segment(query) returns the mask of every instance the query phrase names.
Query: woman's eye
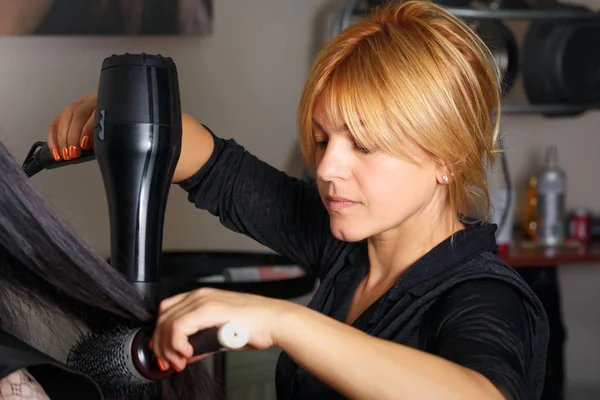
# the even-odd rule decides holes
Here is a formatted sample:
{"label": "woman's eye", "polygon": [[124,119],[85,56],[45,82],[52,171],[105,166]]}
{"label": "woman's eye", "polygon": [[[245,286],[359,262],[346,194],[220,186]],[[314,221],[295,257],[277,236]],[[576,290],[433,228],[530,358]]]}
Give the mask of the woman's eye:
{"label": "woman's eye", "polygon": [[364,147],[360,146],[356,144],[355,143],[354,148],[355,150],[360,152],[366,154],[370,153],[370,150]]}

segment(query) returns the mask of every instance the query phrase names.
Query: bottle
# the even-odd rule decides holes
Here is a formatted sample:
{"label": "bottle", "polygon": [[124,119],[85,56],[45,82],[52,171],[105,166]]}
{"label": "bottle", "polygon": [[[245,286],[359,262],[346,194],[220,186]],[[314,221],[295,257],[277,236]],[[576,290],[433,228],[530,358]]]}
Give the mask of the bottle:
{"label": "bottle", "polygon": [[527,239],[536,243],[537,239],[537,176],[534,175],[529,178],[526,196],[526,199],[522,224],[522,228]]}
{"label": "bottle", "polygon": [[[514,211],[515,195],[511,185],[509,173],[507,165],[499,165],[494,168],[488,170],[488,186],[491,202],[490,221],[497,225],[496,236],[496,242],[501,252],[507,250],[513,245],[513,233]],[[500,154],[500,162],[505,163],[507,159],[502,159],[506,154]]]}
{"label": "bottle", "polygon": [[537,239],[539,244],[543,246],[556,246],[563,243],[565,235],[565,201],[566,179],[565,174],[558,164],[557,146],[549,146],[546,151],[546,160],[544,168],[540,172],[537,179],[537,199],[538,205],[537,228]]}

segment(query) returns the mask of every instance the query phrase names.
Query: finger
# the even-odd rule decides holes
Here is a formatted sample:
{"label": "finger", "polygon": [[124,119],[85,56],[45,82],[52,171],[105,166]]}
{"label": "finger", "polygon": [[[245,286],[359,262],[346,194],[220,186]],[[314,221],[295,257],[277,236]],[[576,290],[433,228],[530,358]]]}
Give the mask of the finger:
{"label": "finger", "polygon": [[80,148],[79,146],[81,141],[83,128],[88,121],[95,108],[95,102],[86,99],[77,106],[73,111],[71,122],[68,128],[66,141],[69,151],[69,156],[72,158],[77,158],[80,154]]}
{"label": "finger", "polygon": [[162,371],[166,371],[170,369],[170,364],[166,361],[164,359],[158,358],[157,361],[159,367]]}
{"label": "finger", "polygon": [[93,148],[94,143],[93,140],[93,129],[95,121],[95,110],[94,110],[88,120],[83,127],[82,132],[81,139],[79,144],[82,149],[87,150]]}
{"label": "finger", "polygon": [[160,347],[159,351],[168,362],[176,368],[181,369],[187,364],[187,359],[193,356],[194,350],[189,341],[189,336],[195,333],[199,329],[194,329],[190,327],[190,320],[196,319],[195,313],[197,308],[191,304],[184,307],[177,307],[176,311],[169,320],[158,326],[159,335],[158,342]]}
{"label": "finger", "polygon": [[[159,306],[159,314],[156,321],[155,329],[152,336],[153,350],[156,356],[160,358],[165,358],[166,356],[165,351],[166,345],[164,344],[168,342],[168,336],[170,333],[170,325],[171,317],[178,309],[187,309],[188,304],[186,300],[189,296],[191,292],[187,292],[172,297],[166,300],[163,300]],[[167,308],[164,303],[169,299],[169,307]]]}
{"label": "finger", "polygon": [[210,289],[202,289],[188,292],[177,295],[162,301],[159,307],[159,313],[156,323],[157,327],[162,326],[168,326],[180,316],[185,315],[185,313],[192,312],[203,304],[206,300],[208,294],[213,293]]}
{"label": "finger", "polygon": [[82,100],[78,100],[80,101],[73,102],[66,106],[61,113],[58,125],[57,136],[58,145],[60,148],[61,153],[61,157],[65,160],[70,160],[71,158],[69,154],[67,138],[69,129],[73,116],[74,111],[78,107]]}
{"label": "finger", "polygon": [[59,147],[57,140],[57,136],[58,122],[61,114],[55,116],[48,127],[47,142],[48,149],[52,152],[55,161],[59,161],[61,158]]}
{"label": "finger", "polygon": [[214,306],[203,306],[195,302],[177,310],[170,320],[166,322],[163,328],[168,332],[163,338],[161,345],[165,346],[162,351],[168,361],[179,368],[183,368],[186,361],[194,355],[194,350],[189,341],[189,336],[209,327],[218,325],[219,321],[214,319],[214,316],[223,314]]}
{"label": "finger", "polygon": [[[157,357],[166,358],[168,357],[167,353],[169,348],[169,338],[172,330],[172,326],[175,321],[182,316],[195,310],[201,305],[202,300],[210,290],[199,289],[194,291],[183,293],[161,301],[159,308],[159,314],[157,318],[155,331],[153,334],[153,341],[156,345],[156,349],[155,353]],[[184,342],[179,344],[181,348],[186,347]],[[179,356],[178,354],[173,356]]]}
{"label": "finger", "polygon": [[[183,355],[181,354],[171,346],[169,344],[168,338],[171,333],[164,333],[160,336],[157,336],[157,344],[154,345],[153,352],[155,353],[156,357],[163,361],[163,365],[168,369],[170,367],[178,371],[182,370],[187,365],[187,361],[189,356],[193,355],[193,349],[188,351],[187,355]],[[166,341],[161,338],[166,337],[167,339]],[[161,344],[164,342],[166,344]]]}
{"label": "finger", "polygon": [[178,373],[183,371],[188,364],[188,362],[186,358],[185,363],[176,365],[173,367]]}

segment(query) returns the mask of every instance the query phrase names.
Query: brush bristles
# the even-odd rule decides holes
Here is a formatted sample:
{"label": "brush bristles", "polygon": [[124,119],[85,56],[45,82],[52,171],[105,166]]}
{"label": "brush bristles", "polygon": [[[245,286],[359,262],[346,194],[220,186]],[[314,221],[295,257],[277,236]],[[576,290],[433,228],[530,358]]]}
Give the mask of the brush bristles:
{"label": "brush bristles", "polygon": [[131,352],[131,329],[126,327],[116,327],[107,331],[92,333],[81,338],[72,349],[68,355],[67,364],[78,371],[87,375],[97,383],[107,398],[114,398],[125,397],[137,399],[147,399],[158,398],[160,391],[160,383],[156,383],[145,380],[133,370],[133,366],[128,358]]}

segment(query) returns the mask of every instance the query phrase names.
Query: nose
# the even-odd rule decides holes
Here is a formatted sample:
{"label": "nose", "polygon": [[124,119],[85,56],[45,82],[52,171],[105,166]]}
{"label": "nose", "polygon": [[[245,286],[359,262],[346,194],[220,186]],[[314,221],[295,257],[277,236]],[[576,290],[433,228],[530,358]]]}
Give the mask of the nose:
{"label": "nose", "polygon": [[330,141],[324,151],[318,159],[317,157],[317,169],[316,173],[318,178],[324,181],[328,182],[336,180],[342,180],[348,178],[350,171],[350,156],[342,143]]}

